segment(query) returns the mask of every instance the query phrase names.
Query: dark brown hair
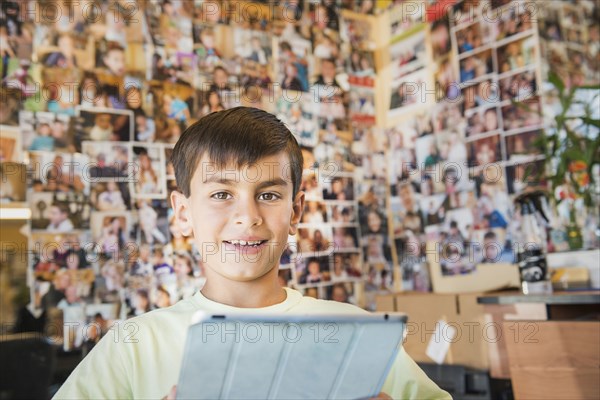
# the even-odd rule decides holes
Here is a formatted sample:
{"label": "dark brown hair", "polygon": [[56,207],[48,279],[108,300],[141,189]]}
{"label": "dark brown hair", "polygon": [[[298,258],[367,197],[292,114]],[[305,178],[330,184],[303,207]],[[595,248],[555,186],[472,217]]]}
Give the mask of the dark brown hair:
{"label": "dark brown hair", "polygon": [[224,168],[229,162],[237,163],[238,168],[255,163],[262,158],[285,151],[289,158],[294,197],[298,193],[302,178],[303,158],[300,147],[292,133],[277,117],[260,109],[248,107],[237,107],[228,110],[212,113],[202,118],[187,128],[182,134],[175,146],[171,156],[178,188],[186,197],[190,197],[190,182],[200,159],[206,154],[209,160],[217,164],[220,168]]}

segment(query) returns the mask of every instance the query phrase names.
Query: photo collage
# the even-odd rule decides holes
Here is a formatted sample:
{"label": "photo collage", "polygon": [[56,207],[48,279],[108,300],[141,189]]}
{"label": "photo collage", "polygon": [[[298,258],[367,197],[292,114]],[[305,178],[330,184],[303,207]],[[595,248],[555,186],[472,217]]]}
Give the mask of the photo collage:
{"label": "photo collage", "polygon": [[[201,288],[206,277],[193,238],[183,235],[173,215],[169,195],[177,186],[170,158],[174,144],[189,125],[206,114],[242,105],[258,107],[277,114],[297,137],[305,156],[305,189],[310,192],[300,229],[281,259],[280,282],[320,298],[357,303],[360,295],[355,288],[368,275],[362,264],[367,244],[360,234],[366,219],[359,216],[358,185],[354,173],[361,168],[370,180],[385,177],[384,146],[378,145],[376,155],[368,147],[357,157],[352,148],[369,145],[374,138],[375,108],[374,91],[375,61],[368,33],[371,25],[363,24],[363,36],[353,29],[353,19],[341,17],[342,8],[334,1],[302,2],[289,19],[290,9],[248,2],[261,16],[241,21],[226,13],[224,1],[166,1],[128,2],[108,0],[94,3],[92,17],[86,2],[72,4],[74,18],[35,18],[24,2],[8,1],[2,12],[2,86],[1,153],[3,181],[10,172],[12,185],[2,185],[2,202],[21,202],[32,209],[30,244],[32,250],[29,284],[37,307],[48,310],[57,323],[123,319],[176,303]],[[369,241],[372,253],[382,253],[388,240],[382,236]],[[65,349],[81,347],[82,335],[64,339]],[[25,171],[29,181],[16,179],[12,163]],[[385,228],[385,214],[379,214],[379,224]]]}
{"label": "photo collage", "polygon": [[544,58],[547,62],[543,66],[546,73],[551,70],[557,73],[568,86],[575,85],[591,85],[600,83],[600,28],[597,23],[599,16],[598,6],[594,7],[593,2],[552,2],[543,8],[538,16],[539,22],[539,34],[541,38],[541,47]]}
{"label": "photo collage", "polygon": [[[178,188],[170,155],[183,130],[207,114],[239,106],[252,106],[271,112],[288,126],[301,146],[304,158],[303,188],[307,199],[303,218],[280,261],[280,283],[318,298],[354,303],[373,309],[375,292],[402,290],[432,291],[425,247],[427,241],[438,241],[444,276],[476,273],[480,262],[512,262],[512,196],[530,184],[532,170],[541,170],[545,162],[532,145],[542,131],[542,81],[546,60],[578,81],[593,82],[598,75],[597,27],[590,22],[599,8],[569,4],[539,7],[535,16],[526,1],[461,0],[427,23],[399,18],[403,2],[351,2],[340,0],[262,2],[240,1],[240,15],[232,14],[226,0],[114,0],[67,2],[60,0],[33,2],[6,0],[0,12],[1,76],[0,97],[0,169],[3,181],[0,203],[25,203],[32,211],[29,242],[32,250],[30,285],[37,308],[64,310],[64,322],[126,319],[190,296],[205,283],[204,265],[192,237],[184,235],[173,214],[169,195]],[[39,13],[51,3],[59,8],[68,3],[73,15],[51,18],[27,9],[34,2]],[[435,83],[433,102],[423,103],[416,86]],[[481,249],[486,242],[500,243],[495,255]],[[386,127],[377,117],[384,114],[400,121]],[[79,347],[81,336],[66,339],[65,348]],[[380,21],[389,21],[389,38],[377,37],[383,30]],[[391,82],[381,82],[382,71],[391,71]],[[26,170],[26,186],[15,171]],[[576,68],[584,71],[582,77],[570,73]]]}
{"label": "photo collage", "polygon": [[[523,169],[543,162],[531,145],[544,126],[540,114],[540,75],[541,57],[537,52],[538,34],[531,8],[526,2],[491,3],[475,0],[463,0],[454,5],[451,13],[432,22],[429,26],[437,104],[428,111],[416,114],[414,118],[388,130],[391,142],[389,155],[392,222],[397,261],[402,273],[402,289],[407,290],[428,290],[425,250],[425,242],[436,241],[442,275],[447,276],[476,273],[477,263],[514,262],[509,222],[513,215],[511,196],[525,187]],[[528,107],[519,107],[513,102],[524,102]]]}
{"label": "photo collage", "polygon": [[404,114],[418,111],[425,106],[422,96],[423,89],[429,82],[429,72],[427,68],[428,61],[426,35],[426,25],[422,24],[412,35],[406,37],[403,35],[392,40],[389,47],[389,54],[391,66],[391,96],[389,100],[389,116],[394,118]]}

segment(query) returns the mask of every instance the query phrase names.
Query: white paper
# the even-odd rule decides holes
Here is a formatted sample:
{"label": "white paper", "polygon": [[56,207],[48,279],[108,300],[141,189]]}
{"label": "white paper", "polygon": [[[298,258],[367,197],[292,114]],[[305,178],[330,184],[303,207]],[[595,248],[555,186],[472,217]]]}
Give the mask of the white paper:
{"label": "white paper", "polygon": [[443,320],[439,320],[436,324],[435,330],[428,344],[426,351],[426,355],[432,359],[436,364],[442,364],[449,350],[451,342],[453,341],[456,334],[456,328],[449,325]]}

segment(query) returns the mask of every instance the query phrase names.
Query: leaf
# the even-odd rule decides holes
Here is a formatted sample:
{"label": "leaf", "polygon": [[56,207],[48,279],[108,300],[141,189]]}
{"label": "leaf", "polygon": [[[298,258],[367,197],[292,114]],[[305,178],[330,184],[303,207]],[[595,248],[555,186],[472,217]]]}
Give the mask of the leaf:
{"label": "leaf", "polygon": [[577,90],[600,90],[600,85],[596,84],[591,84],[593,85],[584,85],[574,86],[574,89]]}
{"label": "leaf", "polygon": [[[544,130],[545,136],[535,141],[531,144],[541,149],[546,158],[546,166],[553,170],[548,172],[547,181],[553,191],[561,185],[567,183],[578,192],[587,207],[593,206],[595,200],[593,191],[580,186],[574,174],[569,174],[569,167],[573,161],[581,160],[586,162],[587,166],[585,169],[589,177],[591,188],[598,179],[592,172],[600,163],[600,120],[596,115],[597,100],[600,95],[600,85],[586,85],[566,87],[565,83],[556,72],[551,71],[548,76],[548,81],[554,88],[551,95],[553,100],[559,108],[553,119],[553,123]],[[518,104],[519,107],[531,112],[527,104]]]}
{"label": "leaf", "polygon": [[585,124],[594,126],[598,128],[600,128],[600,121],[599,119],[595,119],[588,117],[580,117],[581,119]]}
{"label": "leaf", "polygon": [[564,111],[564,115],[565,115],[569,114],[572,110],[571,109],[576,99],[576,90],[575,88],[571,88],[568,93],[569,93],[568,98],[567,96]]}
{"label": "leaf", "polygon": [[563,81],[560,77],[559,75],[552,71],[550,71],[549,74],[548,79],[551,84],[558,89],[561,98],[563,94],[565,89],[565,85]]}
{"label": "leaf", "polygon": [[588,190],[589,191],[584,191],[583,197],[584,203],[585,206],[589,208],[590,208],[594,206],[591,194],[592,193]]}
{"label": "leaf", "polygon": [[565,126],[565,131],[567,135],[564,146],[566,147],[565,153],[570,153],[576,149],[576,150],[580,152],[581,151],[581,147],[582,139],[576,132]]}
{"label": "leaf", "polygon": [[600,163],[599,153],[600,145],[600,136],[594,140],[590,142],[586,148],[585,154],[585,158],[588,165],[587,171],[591,179],[594,180],[595,176],[592,172],[594,165]]}

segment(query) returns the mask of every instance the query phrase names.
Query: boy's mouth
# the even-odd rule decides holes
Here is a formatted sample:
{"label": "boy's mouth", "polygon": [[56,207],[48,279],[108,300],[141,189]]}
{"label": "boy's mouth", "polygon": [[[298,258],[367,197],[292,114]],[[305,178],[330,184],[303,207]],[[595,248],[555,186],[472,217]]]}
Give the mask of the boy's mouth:
{"label": "boy's mouth", "polygon": [[241,254],[245,256],[256,255],[263,252],[264,248],[267,246],[268,240],[264,240],[255,238],[251,238],[254,240],[243,240],[239,239],[225,240],[223,241],[224,247],[225,252],[233,252],[236,254]]}
{"label": "boy's mouth", "polygon": [[224,242],[231,245],[238,246],[242,248],[247,247],[254,247],[256,248],[262,245],[268,241],[266,240],[248,240],[250,241],[243,240],[239,240],[233,239],[235,240],[224,240]]}

